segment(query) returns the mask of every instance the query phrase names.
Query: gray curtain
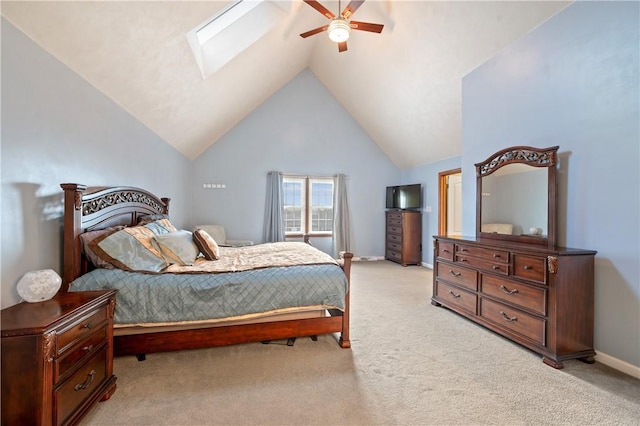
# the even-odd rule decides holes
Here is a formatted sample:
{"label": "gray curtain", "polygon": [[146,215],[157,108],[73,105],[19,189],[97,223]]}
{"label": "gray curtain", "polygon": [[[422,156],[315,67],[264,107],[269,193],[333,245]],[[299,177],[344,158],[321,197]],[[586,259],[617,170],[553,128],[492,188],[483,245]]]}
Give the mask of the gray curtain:
{"label": "gray curtain", "polygon": [[280,172],[272,171],[267,173],[267,183],[264,222],[263,237],[263,243],[284,241],[283,203],[282,184],[283,180]]}
{"label": "gray curtain", "polygon": [[350,239],[349,212],[347,199],[346,178],[345,174],[338,174],[334,179],[334,193],[333,208],[334,212],[333,223],[333,253],[334,257],[338,258],[341,251],[350,251]]}

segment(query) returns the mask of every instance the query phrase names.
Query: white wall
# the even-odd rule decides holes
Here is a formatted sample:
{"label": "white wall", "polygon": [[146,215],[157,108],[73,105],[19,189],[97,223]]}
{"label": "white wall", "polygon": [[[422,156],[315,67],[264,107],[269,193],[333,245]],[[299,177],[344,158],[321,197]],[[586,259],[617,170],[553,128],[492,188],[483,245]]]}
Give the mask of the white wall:
{"label": "white wall", "polygon": [[159,137],[34,43],[3,18],[1,32],[2,150],[1,167],[2,187],[1,230],[1,304],[3,308],[19,302],[16,285],[22,275],[31,270],[51,268],[61,273],[62,192],[59,183],[72,182],[95,186],[119,185],[138,186],[172,199],[172,219],[179,227],[190,221],[191,188],[188,184],[190,174],[189,161]]}
{"label": "white wall", "polygon": [[[193,224],[215,223],[224,224],[229,238],[262,241],[267,171],[274,170],[287,173],[318,175],[346,174],[352,231],[352,250],[356,256],[384,256],[384,236],[385,186],[399,183],[400,171],[369,137],[310,70],[306,69],[293,79],[194,161],[192,189],[194,194],[193,209]],[[326,251],[330,251],[331,240],[318,238],[313,244]],[[203,183],[224,183],[226,189],[203,189]]]}

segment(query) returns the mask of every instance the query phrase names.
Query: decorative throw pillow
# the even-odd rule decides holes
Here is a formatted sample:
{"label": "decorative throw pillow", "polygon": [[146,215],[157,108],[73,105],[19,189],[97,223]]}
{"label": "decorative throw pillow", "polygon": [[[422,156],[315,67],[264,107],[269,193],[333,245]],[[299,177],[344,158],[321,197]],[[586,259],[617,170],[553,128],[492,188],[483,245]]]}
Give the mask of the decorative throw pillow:
{"label": "decorative throw pillow", "polygon": [[154,234],[159,235],[171,232],[176,232],[177,230],[173,224],[167,219],[166,218],[158,220],[142,225],[146,228],[150,229]]}
{"label": "decorative throw pillow", "polygon": [[99,237],[103,237],[103,238],[124,228],[124,226],[117,226],[93,231],[88,231],[81,234],[79,236],[81,243],[81,249],[88,261],[97,268],[115,269],[114,265],[106,261],[96,254],[90,246],[91,241]]}
{"label": "decorative throw pillow", "polygon": [[169,216],[166,214],[147,214],[149,215],[145,215],[138,217],[137,224],[138,225],[142,226],[155,221],[163,219],[169,219]]}
{"label": "decorative throw pillow", "polygon": [[178,231],[155,236],[154,239],[158,245],[162,254],[167,261],[172,264],[176,263],[182,265],[193,265],[200,251],[194,242],[191,232],[184,230],[180,230]]}
{"label": "decorative throw pillow", "polygon": [[193,231],[193,240],[200,252],[204,255],[205,259],[210,260],[215,260],[219,259],[220,254],[219,247],[215,240],[205,231],[201,229]]}
{"label": "decorative throw pillow", "polygon": [[96,238],[90,244],[91,249],[102,259],[114,265],[120,269],[132,271],[151,272],[159,272],[167,266],[167,263],[153,239],[157,232],[168,233],[165,227],[157,221],[146,225],[125,228],[112,234]]}

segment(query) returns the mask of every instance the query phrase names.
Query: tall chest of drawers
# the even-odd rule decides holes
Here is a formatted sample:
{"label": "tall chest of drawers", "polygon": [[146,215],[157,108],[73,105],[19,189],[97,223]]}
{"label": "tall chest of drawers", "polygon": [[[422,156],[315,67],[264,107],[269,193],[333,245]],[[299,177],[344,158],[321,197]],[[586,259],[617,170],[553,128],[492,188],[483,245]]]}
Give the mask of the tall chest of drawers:
{"label": "tall chest of drawers", "polygon": [[60,293],[50,300],[37,303],[21,303],[2,310],[2,337],[1,341],[2,359],[2,424],[59,425],[76,424],[97,401],[108,399],[116,389],[116,378],[113,374],[113,324],[116,290]]}
{"label": "tall chest of drawers", "polygon": [[595,354],[593,347],[594,309],[594,263],[595,251],[506,242],[479,238],[465,239],[441,237],[434,237],[434,263],[432,304],[446,307],[542,355],[544,363],[562,369],[564,360],[577,358],[587,362],[593,362]]}
{"label": "tall chest of drawers", "polygon": [[390,210],[386,211],[385,258],[401,264],[404,266],[421,264],[422,258],[422,239],[421,212],[414,210]]}

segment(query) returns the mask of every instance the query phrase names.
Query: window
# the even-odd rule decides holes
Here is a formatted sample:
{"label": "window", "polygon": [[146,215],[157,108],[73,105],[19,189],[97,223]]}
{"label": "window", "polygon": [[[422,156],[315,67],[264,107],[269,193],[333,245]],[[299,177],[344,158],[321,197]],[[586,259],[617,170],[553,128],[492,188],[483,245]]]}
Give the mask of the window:
{"label": "window", "polygon": [[305,235],[326,236],[332,235],[333,223],[333,178],[298,177],[284,175],[283,180],[283,195],[285,236],[301,236]]}

